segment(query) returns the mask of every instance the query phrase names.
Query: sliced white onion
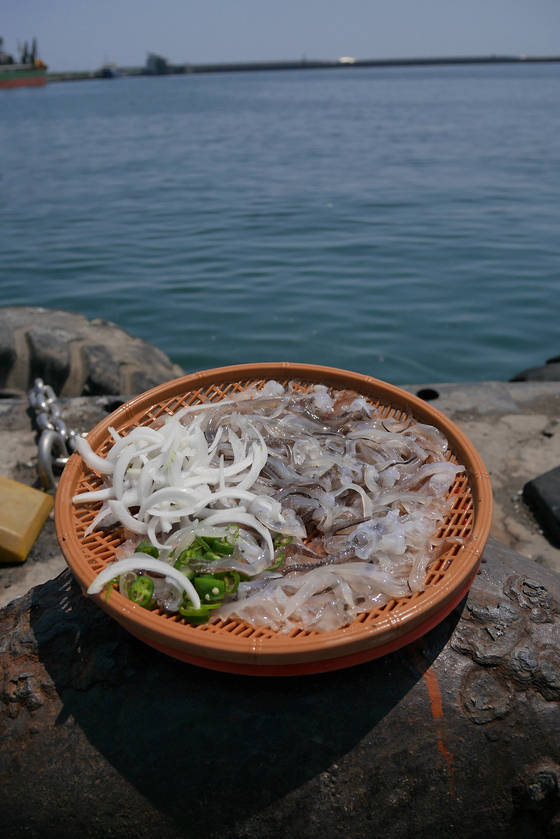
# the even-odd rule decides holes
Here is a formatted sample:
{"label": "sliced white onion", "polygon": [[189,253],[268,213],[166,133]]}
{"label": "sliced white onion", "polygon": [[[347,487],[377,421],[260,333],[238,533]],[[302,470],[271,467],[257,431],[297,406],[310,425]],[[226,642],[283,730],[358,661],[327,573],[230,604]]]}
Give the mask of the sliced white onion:
{"label": "sliced white onion", "polygon": [[76,438],[76,449],[88,467],[99,474],[105,474],[109,475],[113,473],[114,467],[114,463],[94,453],[85,438],[78,436]]}
{"label": "sliced white onion", "polygon": [[200,598],[190,580],[181,572],[165,562],[139,552],[128,558],[111,563],[102,571],[98,575],[87,591],[89,595],[99,593],[108,582],[116,577],[131,571],[149,571],[163,575],[170,580],[178,584],[187,594],[195,609],[200,609]]}

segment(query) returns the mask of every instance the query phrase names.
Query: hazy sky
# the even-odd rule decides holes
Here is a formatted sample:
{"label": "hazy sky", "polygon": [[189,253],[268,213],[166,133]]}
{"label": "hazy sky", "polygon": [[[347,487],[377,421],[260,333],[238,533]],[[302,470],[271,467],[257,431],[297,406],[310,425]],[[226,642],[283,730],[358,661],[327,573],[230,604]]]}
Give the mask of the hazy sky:
{"label": "hazy sky", "polygon": [[53,71],[96,69],[107,61],[123,65],[143,65],[149,50],[164,56],[174,63],[193,63],[262,60],[332,59],[347,55],[362,58],[479,55],[556,55],[560,53],[560,0],[47,0],[7,0],[0,15],[0,28],[7,50],[16,54],[17,43],[37,37],[40,55]]}

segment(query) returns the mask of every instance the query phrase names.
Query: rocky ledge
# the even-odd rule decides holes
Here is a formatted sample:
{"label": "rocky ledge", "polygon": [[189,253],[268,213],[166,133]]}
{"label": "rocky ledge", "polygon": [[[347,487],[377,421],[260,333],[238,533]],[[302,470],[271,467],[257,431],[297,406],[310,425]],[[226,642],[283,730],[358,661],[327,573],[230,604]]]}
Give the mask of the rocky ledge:
{"label": "rocky ledge", "polygon": [[160,350],[142,339],[134,338],[116,324],[100,319],[89,320],[81,314],[69,311],[27,307],[0,307],[0,397],[24,395],[38,376],[52,386],[57,396],[70,397],[107,394],[137,394],[182,375],[183,371]]}
{"label": "rocky ledge", "polygon": [[490,539],[483,553],[482,565],[467,598],[439,625],[416,642],[376,661],[320,675],[284,678],[248,677],[205,670],[167,657],[137,640],[82,594],[68,571],[0,611],[0,806],[2,839],[96,839],[102,837],[149,839],[360,839],[378,835],[391,839],[541,839],[560,835],[560,577]]}

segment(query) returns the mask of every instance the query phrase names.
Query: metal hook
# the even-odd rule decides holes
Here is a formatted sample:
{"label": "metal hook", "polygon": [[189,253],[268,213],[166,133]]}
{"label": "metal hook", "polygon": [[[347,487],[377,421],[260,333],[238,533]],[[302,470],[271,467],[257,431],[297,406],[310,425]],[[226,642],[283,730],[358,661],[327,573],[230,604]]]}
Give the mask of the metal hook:
{"label": "metal hook", "polygon": [[[60,466],[64,466],[69,457],[69,455],[65,441],[61,434],[51,428],[43,431],[39,440],[38,449],[38,470],[40,479],[44,489],[48,491],[56,489],[56,484],[53,471],[53,464]],[[57,458],[53,458],[53,452],[58,454]]]}

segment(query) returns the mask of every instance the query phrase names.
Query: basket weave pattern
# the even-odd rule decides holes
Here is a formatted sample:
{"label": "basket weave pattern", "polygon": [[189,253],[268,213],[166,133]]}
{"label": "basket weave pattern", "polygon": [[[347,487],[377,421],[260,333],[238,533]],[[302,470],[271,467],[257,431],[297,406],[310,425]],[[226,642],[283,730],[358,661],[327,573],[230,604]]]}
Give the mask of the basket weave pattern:
{"label": "basket weave pattern", "polygon": [[[282,364],[225,368],[184,378],[155,389],[122,407],[90,433],[88,440],[97,454],[105,456],[114,443],[108,429],[111,425],[122,435],[141,425],[147,425],[186,406],[219,402],[235,394],[273,378],[285,386],[290,382],[303,394],[316,384],[357,391],[385,417],[401,421],[411,416],[440,428],[449,440],[448,460],[465,465],[466,471],[459,474],[450,490],[452,507],[436,537],[458,537],[430,567],[425,580],[425,589],[360,615],[353,623],[332,632],[323,633],[294,629],[288,634],[280,634],[266,627],[256,628],[236,619],[214,619],[207,624],[191,625],[179,615],[171,615],[159,610],[148,612],[133,604],[114,589],[106,602],[104,593],[94,596],[98,603],[132,631],[149,642],[169,647],[173,655],[183,647],[206,658],[231,659],[260,656],[269,663],[274,663],[276,649],[283,660],[292,653],[303,661],[334,655],[343,657],[347,650],[375,648],[433,615],[439,607],[443,611],[456,589],[474,576],[489,529],[491,514],[491,494],[488,476],[478,455],[470,443],[452,423],[429,406],[401,390],[369,378],[327,368]],[[73,495],[98,489],[103,481],[74,454],[63,475],[57,498],[56,520],[59,539],[68,564],[84,588],[114,559],[116,549],[124,542],[122,527],[112,531],[95,530],[86,537],[84,533],[101,507],[101,503],[74,506],[71,501]]]}

